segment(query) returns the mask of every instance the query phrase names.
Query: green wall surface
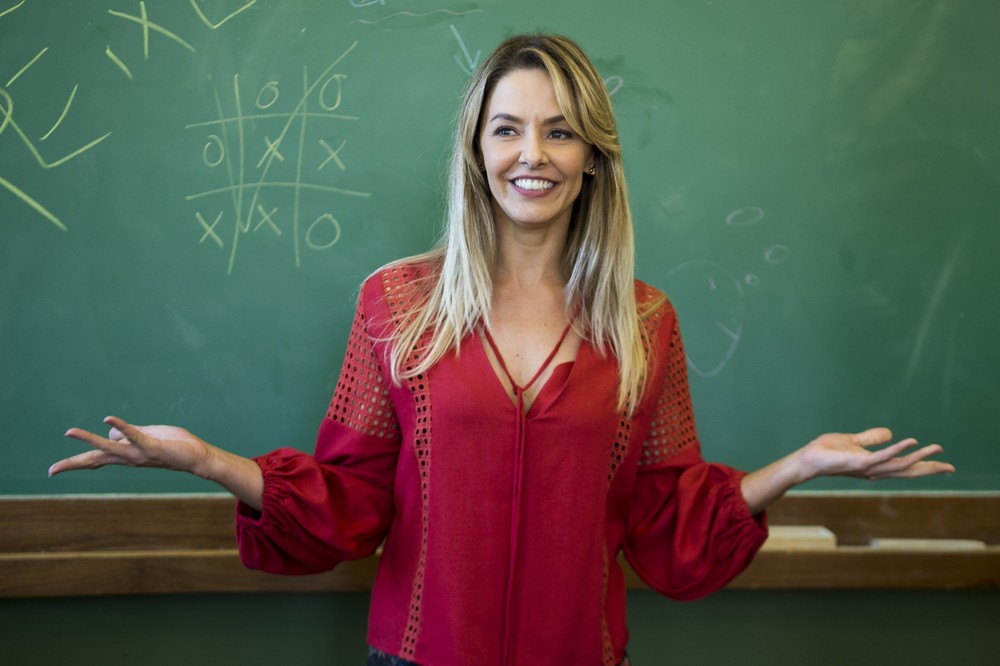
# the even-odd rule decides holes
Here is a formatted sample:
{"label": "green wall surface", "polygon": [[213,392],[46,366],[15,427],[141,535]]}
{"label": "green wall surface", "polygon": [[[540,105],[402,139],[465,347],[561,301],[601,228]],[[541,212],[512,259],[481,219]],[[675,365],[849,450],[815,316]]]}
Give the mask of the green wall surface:
{"label": "green wall surface", "polygon": [[[85,0],[9,1],[0,6],[0,420],[3,428],[0,494],[198,492],[211,489],[193,478],[116,470],[46,479],[48,464],[79,448],[61,437],[69,426],[100,428],[104,415],[183,425],[222,447],[250,455],[288,444],[308,451],[336,381],[359,282],[383,263],[428,248],[438,236],[444,163],[456,101],[470,71],[500,40],[514,32],[541,29],[566,33],[581,42],[605,78],[619,121],[637,227],[639,277],[668,292],[680,311],[705,456],[744,468],[760,466],[823,432],[881,425],[945,446],[960,475],[892,487],[938,490],[994,490],[1000,487],[1000,348],[997,344],[1000,212],[1000,4],[989,0],[762,0],[589,2],[356,0],[136,2]],[[864,488],[843,479],[814,488]]]}

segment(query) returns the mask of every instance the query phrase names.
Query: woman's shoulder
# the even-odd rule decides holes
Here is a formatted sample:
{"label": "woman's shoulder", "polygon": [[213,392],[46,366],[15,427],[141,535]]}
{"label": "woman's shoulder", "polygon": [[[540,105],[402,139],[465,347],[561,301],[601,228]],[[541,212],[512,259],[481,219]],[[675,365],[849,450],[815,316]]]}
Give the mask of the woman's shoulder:
{"label": "woman's shoulder", "polygon": [[674,312],[673,305],[665,293],[653,286],[639,279],[635,279],[634,284],[636,305],[638,314],[641,320],[645,320],[650,317],[668,314],[673,316]]}
{"label": "woman's shoulder", "polygon": [[396,260],[382,266],[366,278],[362,287],[362,298],[367,304],[376,301],[385,301],[392,310],[406,309],[423,300],[432,291],[440,272],[441,261],[434,252]]}

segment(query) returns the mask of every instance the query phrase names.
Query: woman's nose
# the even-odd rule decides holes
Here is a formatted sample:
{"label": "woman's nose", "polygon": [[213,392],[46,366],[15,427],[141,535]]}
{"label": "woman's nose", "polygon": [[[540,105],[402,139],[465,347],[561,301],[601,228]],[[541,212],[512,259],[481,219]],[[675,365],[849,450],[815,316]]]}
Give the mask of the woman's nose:
{"label": "woman's nose", "polygon": [[521,163],[533,168],[546,163],[546,157],[542,138],[536,132],[529,132],[524,135],[521,148]]}

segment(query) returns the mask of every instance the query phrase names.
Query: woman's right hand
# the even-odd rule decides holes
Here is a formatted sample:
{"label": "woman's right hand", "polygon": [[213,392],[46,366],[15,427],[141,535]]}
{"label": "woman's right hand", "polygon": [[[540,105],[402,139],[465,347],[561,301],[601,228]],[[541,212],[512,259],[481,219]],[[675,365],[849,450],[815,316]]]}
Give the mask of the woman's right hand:
{"label": "woman's right hand", "polygon": [[66,471],[85,469],[97,469],[107,465],[160,468],[186,472],[206,477],[205,467],[210,454],[208,444],[185,429],[171,426],[134,426],[116,417],[110,416],[103,421],[112,428],[108,436],[104,437],[79,428],[73,428],[66,432],[67,437],[81,441],[91,446],[92,450],[58,461],[49,468],[49,475],[53,476]]}
{"label": "woman's right hand", "polygon": [[79,428],[73,428],[66,432],[67,437],[81,441],[91,446],[92,450],[58,461],[49,468],[49,476],[72,470],[97,469],[107,465],[159,468],[186,472],[216,482],[246,504],[258,511],[262,511],[263,495],[263,475],[255,460],[227,452],[204,441],[183,428],[162,425],[150,426],[135,426],[116,417],[110,416],[103,421],[112,428],[107,438]]}

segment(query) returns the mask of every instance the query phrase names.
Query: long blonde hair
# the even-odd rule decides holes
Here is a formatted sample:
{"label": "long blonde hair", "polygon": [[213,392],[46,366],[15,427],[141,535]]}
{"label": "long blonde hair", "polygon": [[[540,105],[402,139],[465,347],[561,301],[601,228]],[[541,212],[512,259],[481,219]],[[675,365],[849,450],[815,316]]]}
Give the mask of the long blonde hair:
{"label": "long blonde hair", "polygon": [[[425,372],[481,322],[489,320],[498,245],[488,184],[478,165],[481,158],[478,143],[482,107],[498,81],[512,70],[541,69],[549,73],[561,110],[572,130],[593,146],[595,174],[586,176],[573,210],[562,266],[566,280],[566,311],[577,312],[576,327],[601,353],[612,352],[619,363],[618,408],[631,412],[642,394],[648,360],[634,290],[634,241],[632,220],[615,118],[605,84],[591,61],[574,41],[559,35],[529,34],[514,36],[500,44],[468,82],[457,117],[448,175],[446,229],[440,243],[431,252],[396,263],[431,262],[437,273],[425,289],[422,300],[396,328],[391,339],[391,372],[396,381]],[[432,331],[428,342],[421,342],[426,331]],[[416,350],[418,362],[410,364]]]}

